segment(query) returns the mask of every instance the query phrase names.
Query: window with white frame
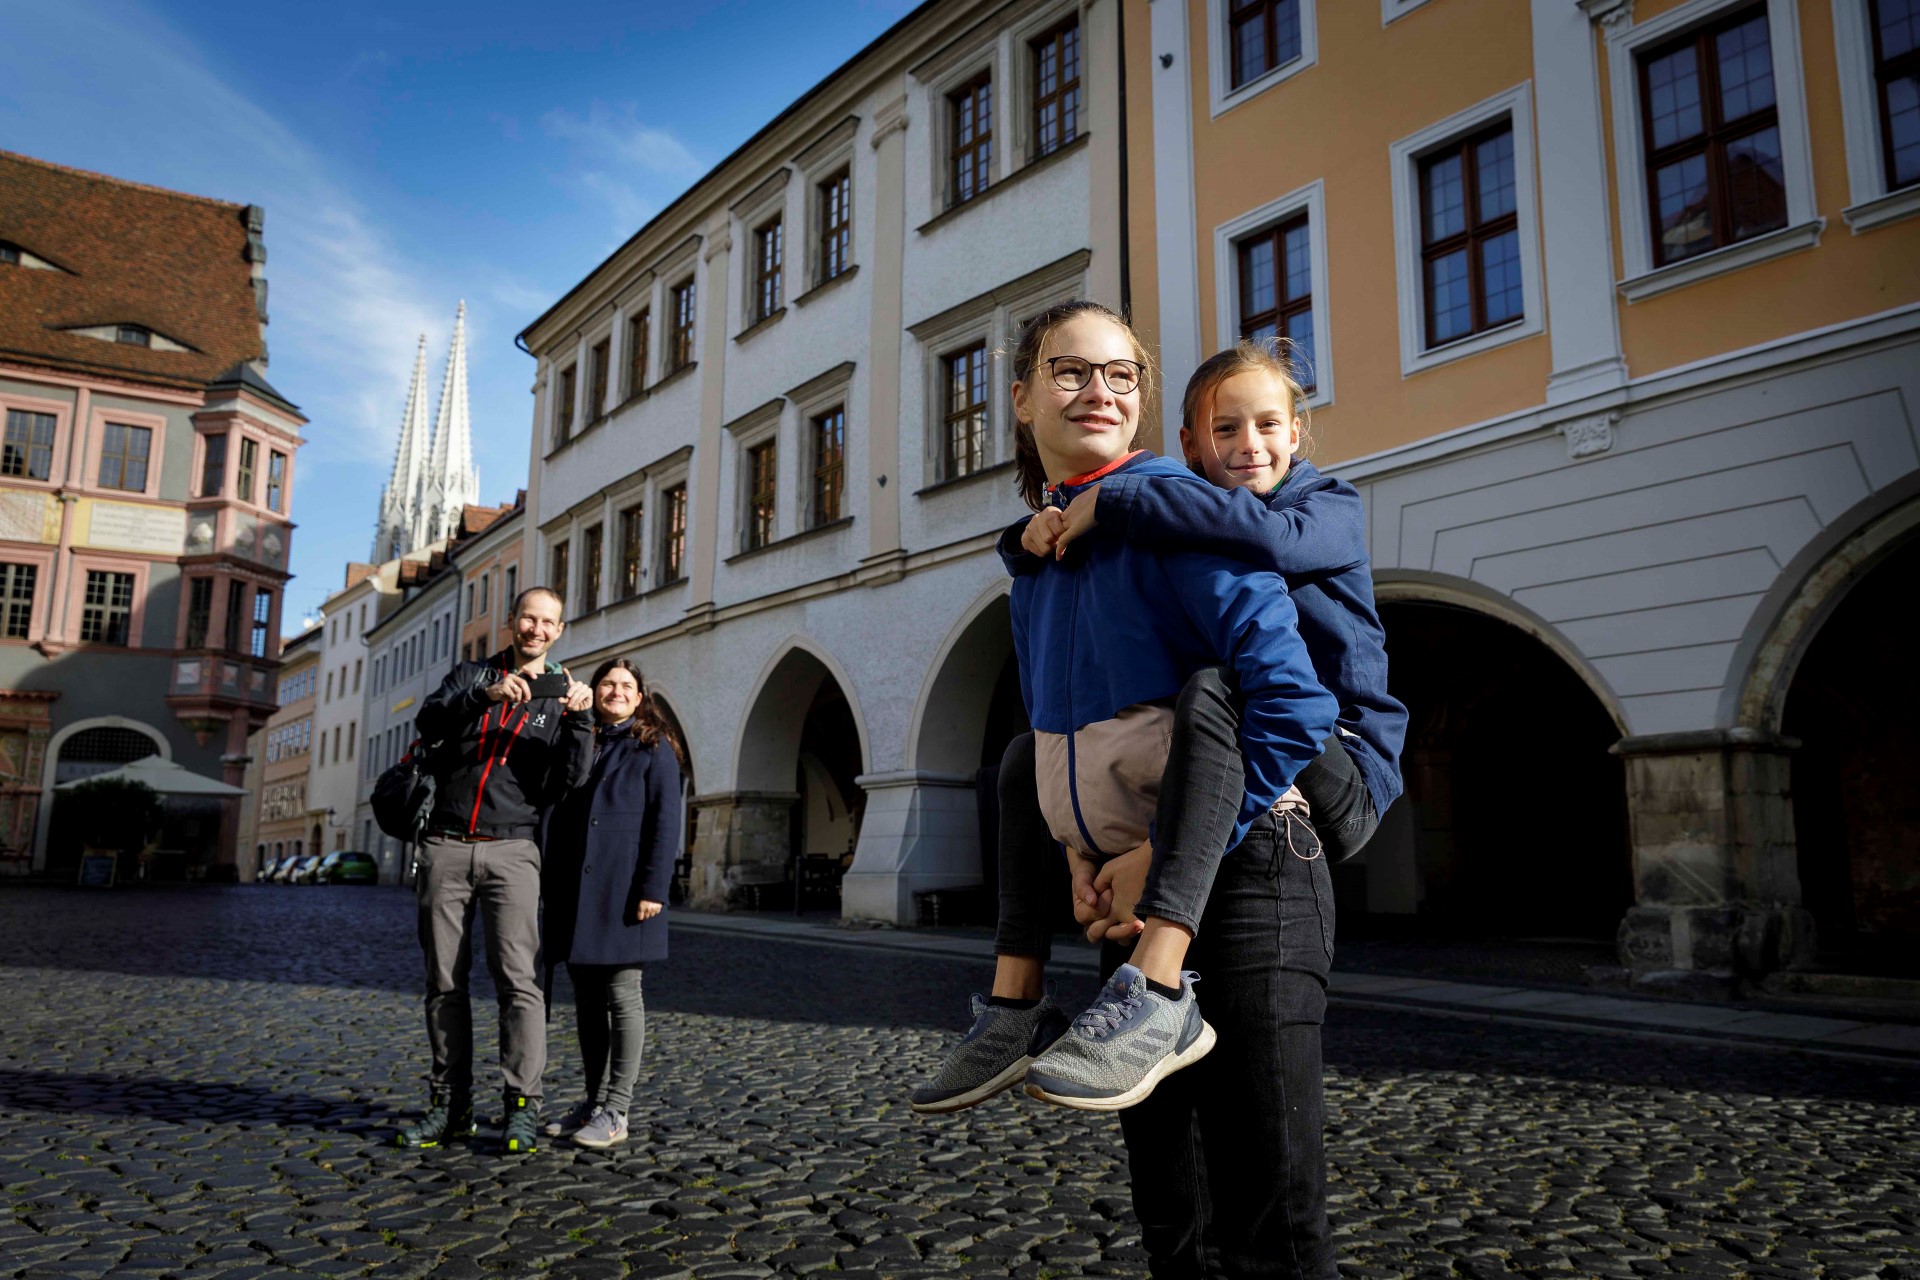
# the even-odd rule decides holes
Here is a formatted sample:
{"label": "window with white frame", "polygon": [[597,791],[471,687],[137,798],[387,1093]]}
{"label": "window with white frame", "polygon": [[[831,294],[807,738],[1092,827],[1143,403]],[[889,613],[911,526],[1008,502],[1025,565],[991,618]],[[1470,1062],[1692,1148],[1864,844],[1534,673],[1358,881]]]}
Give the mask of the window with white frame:
{"label": "window with white frame", "polygon": [[1207,0],[1209,39],[1209,83],[1212,115],[1217,115],[1317,64],[1317,0]]}
{"label": "window with white frame", "polygon": [[1318,180],[1216,228],[1214,239],[1218,332],[1222,346],[1237,338],[1286,338],[1297,377],[1309,391],[1308,403],[1315,407],[1331,403],[1333,387],[1325,239],[1324,184]]}
{"label": "window with white frame", "polygon": [[1522,84],[1395,143],[1390,148],[1396,236],[1396,270],[1403,376],[1541,333],[1544,327],[1530,87]]}
{"label": "window with white frame", "polygon": [[849,116],[810,142],[794,159],[791,167],[799,187],[800,242],[804,255],[802,283],[796,286],[801,300],[809,291],[845,275],[854,265],[853,221],[854,145],[861,121],[857,116]]}
{"label": "window with white frame", "polygon": [[1796,0],[1688,0],[1655,17],[1610,28],[1608,42],[1616,182],[1625,274],[1620,290],[1631,302],[1817,243],[1822,225],[1815,208]]}
{"label": "window with white frame", "polygon": [[786,393],[798,430],[796,460],[797,487],[800,500],[798,528],[808,530],[830,525],[850,516],[846,492],[846,430],[854,362],[845,362]]}
{"label": "window with white frame", "polygon": [[1920,0],[1835,0],[1832,5],[1848,164],[1850,204],[1843,215],[1856,234],[1920,213]]}

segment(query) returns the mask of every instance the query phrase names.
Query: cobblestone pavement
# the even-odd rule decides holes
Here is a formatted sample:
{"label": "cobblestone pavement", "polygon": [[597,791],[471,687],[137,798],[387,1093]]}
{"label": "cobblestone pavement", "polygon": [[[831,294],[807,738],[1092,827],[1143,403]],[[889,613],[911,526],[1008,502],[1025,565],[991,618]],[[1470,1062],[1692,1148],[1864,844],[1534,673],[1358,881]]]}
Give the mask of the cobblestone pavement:
{"label": "cobblestone pavement", "polygon": [[[649,971],[649,1042],[628,1147],[606,1155],[559,1148],[509,1160],[488,1143],[410,1154],[381,1145],[392,1124],[420,1102],[424,1049],[410,899],[396,890],[258,888],[160,891],[0,890],[0,1180],[11,1212],[0,1223],[0,1277],[512,1276],[633,1277],[1143,1275],[1114,1123],[1006,1097],[943,1121],[913,1118],[901,1095],[936,1059],[987,972],[981,964],[678,932],[673,962]],[[1920,1071],[1749,1050],[1336,1008],[1327,1035],[1335,1225],[1346,1276],[1655,1275],[1789,1277],[1920,1276]],[[580,1064],[562,988],[547,1088],[554,1103],[569,1102]]]}

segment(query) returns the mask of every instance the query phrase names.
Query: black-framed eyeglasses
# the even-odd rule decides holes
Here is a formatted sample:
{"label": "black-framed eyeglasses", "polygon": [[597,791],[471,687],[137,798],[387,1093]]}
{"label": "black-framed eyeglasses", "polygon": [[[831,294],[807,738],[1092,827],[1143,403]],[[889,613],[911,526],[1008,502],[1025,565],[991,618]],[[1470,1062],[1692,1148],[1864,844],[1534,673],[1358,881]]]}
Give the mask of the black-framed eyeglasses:
{"label": "black-framed eyeglasses", "polygon": [[1137,389],[1142,378],[1142,366],[1137,362],[1125,359],[1116,359],[1097,365],[1083,357],[1072,355],[1061,355],[1045,360],[1053,383],[1062,390],[1077,391],[1088,386],[1096,368],[1100,370],[1109,390],[1118,395],[1125,395]]}

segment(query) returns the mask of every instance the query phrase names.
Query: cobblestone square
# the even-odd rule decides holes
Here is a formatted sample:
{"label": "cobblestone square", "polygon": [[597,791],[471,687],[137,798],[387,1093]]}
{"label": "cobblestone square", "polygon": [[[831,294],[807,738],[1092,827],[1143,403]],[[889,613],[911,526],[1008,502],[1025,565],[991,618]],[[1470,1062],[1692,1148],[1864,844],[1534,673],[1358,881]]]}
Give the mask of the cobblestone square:
{"label": "cobblestone square", "polygon": [[[496,1155],[486,1123],[475,1145],[411,1154],[384,1145],[393,1123],[421,1104],[426,1053],[411,898],[391,889],[236,888],[91,894],[43,889],[0,893],[6,1017],[0,1024],[0,1275],[11,1277],[526,1276],[635,1277],[1144,1275],[1115,1123],[1007,1097],[955,1117],[922,1121],[905,1108],[904,1091],[934,1064],[986,966],[868,946],[818,946],[676,930],[673,961],[648,971],[648,1043],[627,1146],[606,1155],[553,1146],[525,1159]],[[1326,1028],[1334,1227],[1346,1276],[1920,1276],[1920,1070],[1793,1053],[1335,1007]],[[548,1104],[571,1102],[580,1061],[563,978],[555,999]],[[477,1055],[490,1064],[494,1045],[483,964],[475,963]],[[497,1073],[485,1077],[481,1104],[497,1115]],[[1084,977],[1064,984],[1066,1000],[1089,994]]]}

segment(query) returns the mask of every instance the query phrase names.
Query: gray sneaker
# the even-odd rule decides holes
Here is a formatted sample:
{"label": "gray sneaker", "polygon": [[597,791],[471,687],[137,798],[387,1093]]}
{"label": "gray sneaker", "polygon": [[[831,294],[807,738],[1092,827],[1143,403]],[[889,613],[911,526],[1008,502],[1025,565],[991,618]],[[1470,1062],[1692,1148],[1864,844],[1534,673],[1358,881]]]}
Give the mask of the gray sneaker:
{"label": "gray sneaker", "polygon": [[1215,1046],[1215,1030],[1202,1018],[1192,989],[1197,973],[1182,973],[1182,994],[1176,1002],[1150,991],[1144,974],[1131,964],[1123,964],[1114,973],[1095,1001],[1048,1050],[1039,1056],[1027,1073],[1025,1091],[1032,1097],[1071,1108],[1099,1111],[1123,1110],[1144,1100],[1164,1077],[1198,1061]]}
{"label": "gray sneaker", "polygon": [[557,1138],[570,1136],[588,1123],[599,1108],[590,1098],[577,1104],[562,1115],[545,1123],[542,1128],[543,1135],[552,1138]]}
{"label": "gray sneaker", "polygon": [[579,1146],[592,1149],[605,1149],[626,1141],[629,1133],[626,1116],[603,1106],[597,1108],[587,1123],[572,1135],[572,1141]]}
{"label": "gray sneaker", "polygon": [[991,1005],[977,994],[971,997],[972,1027],[941,1064],[932,1079],[911,1092],[910,1108],[920,1114],[941,1114],[967,1109],[1017,1084],[1038,1055],[1067,1029],[1065,1016],[1049,995],[1042,997],[1034,1008],[1023,1010]]}

